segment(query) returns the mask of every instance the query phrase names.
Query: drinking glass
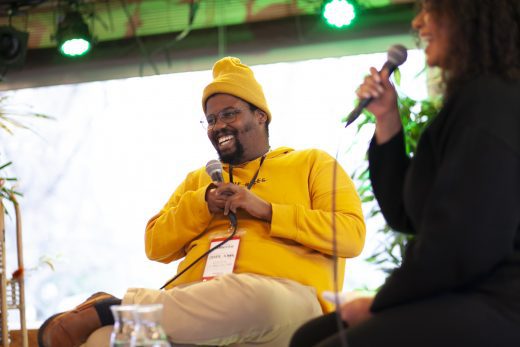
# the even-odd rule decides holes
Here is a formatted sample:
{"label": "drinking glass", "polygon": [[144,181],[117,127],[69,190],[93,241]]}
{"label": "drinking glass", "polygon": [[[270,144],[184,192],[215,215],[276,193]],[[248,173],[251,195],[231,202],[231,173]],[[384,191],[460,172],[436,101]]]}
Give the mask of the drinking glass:
{"label": "drinking glass", "polygon": [[152,304],[150,305],[138,305],[135,311],[136,329],[134,337],[134,345],[131,347],[172,347],[160,323],[163,308],[162,304]]}
{"label": "drinking glass", "polygon": [[110,338],[110,347],[134,347],[134,336],[136,332],[136,305],[114,305],[110,307],[114,318],[114,326]]}

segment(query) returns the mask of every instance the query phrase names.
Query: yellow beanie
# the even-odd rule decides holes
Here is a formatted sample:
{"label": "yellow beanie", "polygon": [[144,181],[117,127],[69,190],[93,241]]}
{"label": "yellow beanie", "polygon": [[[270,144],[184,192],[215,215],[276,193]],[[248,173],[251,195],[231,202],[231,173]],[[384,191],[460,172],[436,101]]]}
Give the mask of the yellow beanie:
{"label": "yellow beanie", "polygon": [[268,124],[271,120],[271,114],[269,109],[261,86],[255,78],[252,70],[247,66],[241,63],[240,59],[233,57],[225,57],[216,62],[213,67],[213,76],[214,80],[206,86],[203,92],[202,103],[203,109],[205,112],[207,99],[214,94],[220,93],[229,94],[237,97],[254,105],[266,113],[268,118]]}

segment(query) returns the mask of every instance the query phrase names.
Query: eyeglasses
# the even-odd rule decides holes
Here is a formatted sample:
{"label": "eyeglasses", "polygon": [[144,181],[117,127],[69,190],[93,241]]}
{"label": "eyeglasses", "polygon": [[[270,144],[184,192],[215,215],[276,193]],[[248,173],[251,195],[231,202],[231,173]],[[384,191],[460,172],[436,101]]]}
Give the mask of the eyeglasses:
{"label": "eyeglasses", "polygon": [[239,109],[227,109],[215,114],[211,114],[201,119],[200,122],[204,129],[211,129],[217,124],[217,119],[226,124],[228,124],[235,121],[237,115],[243,111]]}

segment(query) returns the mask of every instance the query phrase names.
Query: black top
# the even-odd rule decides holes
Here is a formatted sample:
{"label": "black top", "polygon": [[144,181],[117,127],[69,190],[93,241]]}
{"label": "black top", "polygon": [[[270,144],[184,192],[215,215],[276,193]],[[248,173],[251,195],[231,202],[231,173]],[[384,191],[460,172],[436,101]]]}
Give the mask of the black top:
{"label": "black top", "polygon": [[372,185],[383,214],[389,225],[397,231],[416,234],[415,239],[409,243],[401,266],[390,275],[376,296],[372,308],[374,312],[393,306],[447,293],[480,292],[484,299],[503,307],[520,319],[520,82],[506,82],[496,77],[479,77],[469,83],[449,100],[433,122],[422,134],[414,159],[409,159],[405,153],[403,132],[383,145],[377,145],[373,139],[369,149],[369,163]]}

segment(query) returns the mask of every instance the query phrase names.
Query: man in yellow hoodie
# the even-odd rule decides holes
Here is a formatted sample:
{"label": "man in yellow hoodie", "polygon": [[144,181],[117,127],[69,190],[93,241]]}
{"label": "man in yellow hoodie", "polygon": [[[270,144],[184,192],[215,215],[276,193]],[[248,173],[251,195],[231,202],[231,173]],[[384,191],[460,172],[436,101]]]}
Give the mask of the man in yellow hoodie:
{"label": "man in yellow hoodie", "polygon": [[[285,147],[270,150],[268,127],[272,117],[262,89],[251,69],[236,58],[228,57],[220,60],[213,67],[213,80],[203,91],[202,104],[208,137],[217,151],[222,166],[221,172],[213,176],[215,183],[204,167],[189,173],[164,206],[147,224],[145,243],[147,255],[150,259],[166,263],[183,258],[176,276],[166,284],[164,290],[133,288],[128,290],[122,301],[106,294],[98,294],[75,309],[52,317],[40,328],[39,340],[42,347],[80,346],[88,337],[87,346],[100,346],[107,338],[110,327],[92,332],[102,326],[113,322],[109,309],[110,304],[163,304],[162,324],[167,334],[174,343],[209,345],[237,345],[262,344],[275,347],[288,345],[292,333],[304,322],[332,308],[320,296],[323,291],[334,290],[333,226],[336,230],[338,264],[337,277],[341,289],[346,258],[356,256],[363,250],[365,227],[359,198],[349,177],[331,156],[318,149],[298,151]],[[215,163],[218,171],[219,161],[208,166],[210,171]]]}

